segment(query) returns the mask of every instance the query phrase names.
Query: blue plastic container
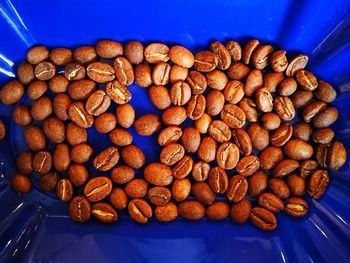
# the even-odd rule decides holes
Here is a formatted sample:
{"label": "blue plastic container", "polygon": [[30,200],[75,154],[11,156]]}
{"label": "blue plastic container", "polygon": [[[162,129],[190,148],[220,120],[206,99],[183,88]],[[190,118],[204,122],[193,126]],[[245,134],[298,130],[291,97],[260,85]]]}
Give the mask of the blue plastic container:
{"label": "blue plastic container", "polygon": [[[232,224],[229,220],[222,222],[211,222],[207,220],[192,222],[179,219],[169,224],[161,224],[152,219],[148,225],[142,226],[135,223],[123,213],[118,223],[111,225],[105,225],[92,221],[85,225],[76,224],[67,218],[67,207],[56,199],[55,194],[47,194],[38,190],[38,180],[33,178],[34,188],[32,192],[21,196],[12,191],[9,181],[14,172],[14,159],[25,146],[22,137],[23,130],[11,122],[11,113],[15,106],[7,107],[0,105],[0,118],[4,120],[8,128],[8,137],[0,143],[0,262],[273,262],[350,262],[350,170],[349,159],[340,172],[332,173],[331,182],[326,194],[318,201],[308,199],[310,210],[306,217],[298,219],[289,217],[282,213],[277,215],[279,225],[276,231],[265,233],[248,223],[242,226]],[[176,43],[184,45],[195,51],[207,48],[209,41],[235,39],[243,44],[251,37],[287,50],[291,54],[302,52],[310,56],[308,67],[320,78],[335,86],[339,95],[335,103],[340,113],[339,119],[333,127],[336,131],[336,138],[344,142],[349,152],[350,143],[350,2],[334,0],[296,1],[232,1],[228,0],[218,1],[209,0],[197,1],[148,1],[66,0],[54,1],[38,0],[34,1],[0,0],[0,85],[14,77],[17,63],[22,60],[28,47],[37,44],[43,44],[50,47],[65,46],[72,48],[84,44],[94,44],[98,39],[109,38],[124,42],[135,39],[144,42],[161,41],[171,44]],[[133,85],[131,89],[133,96],[131,103],[139,115],[158,112],[149,102],[146,90]],[[154,138],[141,138],[131,128],[135,143],[143,149],[149,161],[157,160],[158,147]],[[107,139],[97,141],[96,131],[89,129],[89,140],[95,148],[96,153],[108,145]],[[22,102],[28,103],[29,99],[23,98]]]}

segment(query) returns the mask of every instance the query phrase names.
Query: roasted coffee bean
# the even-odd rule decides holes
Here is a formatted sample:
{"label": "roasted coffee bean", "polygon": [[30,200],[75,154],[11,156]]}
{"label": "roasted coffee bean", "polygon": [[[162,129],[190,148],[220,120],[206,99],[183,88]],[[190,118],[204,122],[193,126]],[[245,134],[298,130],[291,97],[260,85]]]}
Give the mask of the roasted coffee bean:
{"label": "roasted coffee bean", "polygon": [[336,108],[334,107],[329,107],[325,109],[317,114],[312,120],[312,125],[316,128],[324,128],[329,126],[333,124],[338,118],[338,112]]}
{"label": "roasted coffee bean", "polygon": [[43,123],[43,130],[47,138],[53,143],[62,143],[65,139],[66,129],[63,121],[55,117],[48,117],[50,118],[45,119]]}
{"label": "roasted coffee bean", "polygon": [[135,178],[128,182],[125,186],[125,191],[128,197],[133,198],[142,198],[146,196],[148,189],[148,184],[145,180],[137,178]]}
{"label": "roasted coffee bean", "polygon": [[315,90],[318,86],[317,78],[316,78],[314,74],[306,70],[302,69],[297,71],[295,77],[299,85],[300,86],[305,90],[310,91]]}
{"label": "roasted coffee bean", "polygon": [[229,40],[225,45],[226,48],[229,52],[233,61],[240,61],[242,56],[242,49],[239,43],[233,40]]}
{"label": "roasted coffee bean", "polygon": [[246,195],[248,188],[248,182],[244,176],[240,175],[235,175],[231,177],[228,183],[228,187],[226,193],[226,197],[231,201],[235,203],[241,201]]}
{"label": "roasted coffee bean", "polygon": [[82,65],[88,64],[96,60],[97,55],[95,51],[94,47],[90,46],[81,46],[74,50],[73,54],[74,60],[78,62],[79,63],[84,64]]}
{"label": "roasted coffee bean", "polygon": [[181,179],[175,179],[172,184],[171,192],[172,194],[172,198],[179,202],[185,200],[189,195],[191,191],[191,183],[188,178],[185,178]]}
{"label": "roasted coffee bean", "polygon": [[71,219],[76,222],[81,223],[83,223],[88,222],[91,216],[91,206],[89,202],[85,197],[81,196],[77,196],[72,199],[72,200],[69,205],[69,214]]}
{"label": "roasted coffee bean", "polygon": [[112,66],[106,63],[99,62],[96,62],[89,64],[86,70],[88,77],[92,79],[94,81],[100,83],[105,83],[111,81],[116,77],[115,72]]}
{"label": "roasted coffee bean", "polygon": [[282,199],[288,198],[290,195],[290,191],[287,185],[284,180],[277,178],[272,178],[268,180],[268,186],[271,191],[277,196]]}
{"label": "roasted coffee bean", "polygon": [[248,134],[250,138],[253,148],[257,150],[262,150],[266,148],[268,146],[269,142],[269,135],[268,131],[256,123],[251,123],[248,128],[247,131]]}
{"label": "roasted coffee bean", "polygon": [[247,177],[253,174],[258,170],[260,166],[260,162],[259,158],[255,155],[249,155],[240,159],[237,165],[236,169],[238,173],[246,177]]}
{"label": "roasted coffee bean", "polygon": [[120,128],[116,128],[109,133],[109,138],[115,145],[120,146],[126,146],[131,144],[133,140],[132,134],[130,133],[125,129]]}
{"label": "roasted coffee bean", "polygon": [[[150,88],[148,92],[149,97],[154,106],[159,109],[162,110],[169,108],[171,104],[172,100],[170,96],[169,90],[164,86],[160,85],[155,85]],[[174,93],[172,96],[174,100]]]}
{"label": "roasted coffee bean", "polygon": [[218,63],[218,61],[217,57],[214,52],[208,51],[200,51],[202,52],[198,52],[194,57],[194,66],[196,69],[197,70],[201,72],[209,72],[213,70],[217,67]]}
{"label": "roasted coffee bean", "polygon": [[286,72],[286,75],[290,77],[294,75],[297,71],[304,69],[306,65],[308,62],[308,57],[305,55],[301,54],[295,57],[290,61],[288,66],[285,72]]}
{"label": "roasted coffee bean", "polygon": [[69,167],[71,162],[70,155],[70,150],[68,145],[64,143],[60,143],[62,144],[57,144],[56,147],[55,151],[53,153],[52,159],[53,165],[57,171],[64,172],[62,171],[67,171]]}
{"label": "roasted coffee bean", "polygon": [[265,191],[267,187],[267,183],[268,177],[265,172],[261,171],[257,171],[257,172],[250,176],[248,180],[248,192],[251,197],[256,197],[258,196]]}
{"label": "roasted coffee bean", "polygon": [[42,174],[49,172],[52,166],[52,158],[50,152],[46,151],[40,151],[34,156],[33,161],[33,171],[38,172]]}
{"label": "roasted coffee bean", "polygon": [[300,196],[304,195],[305,191],[305,180],[301,177],[294,173],[288,176],[286,181],[291,193],[291,195],[296,196]]}
{"label": "roasted coffee bean", "polygon": [[215,194],[207,183],[203,182],[195,182],[192,186],[192,192],[197,201],[201,202],[204,205],[210,205],[214,203],[216,197]]}
{"label": "roasted coffee bean", "polygon": [[[109,112],[104,112],[106,113],[103,113],[96,118],[94,122],[95,129],[100,133],[107,133],[113,130],[116,126],[117,122],[115,117],[114,114],[113,114]],[[128,134],[129,136],[129,133]],[[130,141],[130,138],[129,139]]]}
{"label": "roasted coffee bean", "polygon": [[334,141],[331,145],[328,151],[327,158],[327,166],[332,170],[338,171],[345,163],[347,158],[347,153],[344,144],[338,141]]}
{"label": "roasted coffee bean", "polygon": [[105,223],[112,223],[118,220],[118,215],[114,208],[109,204],[104,202],[99,202],[101,203],[97,203],[92,206],[92,210],[91,212],[94,217],[99,221]]}
{"label": "roasted coffee bean", "polygon": [[261,120],[263,127],[268,130],[273,130],[277,129],[280,125],[281,124],[281,120],[278,115],[272,112],[269,112],[262,115]]}
{"label": "roasted coffee bean", "polygon": [[168,166],[164,164],[160,163],[150,163],[145,167],[144,172],[144,177],[146,181],[154,185],[159,186],[168,186],[166,185],[172,184],[171,183],[173,179],[172,169]]}
{"label": "roasted coffee bean", "polygon": [[229,215],[230,214],[230,210],[229,206],[226,203],[219,201],[217,202],[216,202],[206,208],[206,216],[211,220],[222,220],[226,219]]}
{"label": "roasted coffee bean", "polygon": [[185,153],[185,149],[184,148],[181,144],[173,143],[172,143],[163,148],[163,149],[160,154],[160,161],[164,164],[171,166],[175,164],[181,159],[182,159]]}
{"label": "roasted coffee bean", "polygon": [[280,84],[278,90],[279,95],[284,96],[289,96],[293,94],[297,89],[297,83],[294,78],[288,77],[290,78],[285,78]]}
{"label": "roasted coffee bean", "polygon": [[[55,76],[49,80],[49,84],[48,86],[52,92],[57,93],[59,93],[66,92],[68,88],[70,81],[63,75],[57,75]],[[46,85],[47,87],[47,84]]]}
{"label": "roasted coffee bean", "polygon": [[92,202],[96,202],[100,201],[109,195],[112,190],[112,182],[108,177],[100,176],[99,177],[95,177],[88,181],[84,188],[84,194],[87,199]]}
{"label": "roasted coffee bean", "polygon": [[227,85],[228,79],[226,75],[222,71],[215,69],[207,73],[206,74],[206,79],[208,87],[210,87],[213,89],[220,91],[224,90],[225,86]]}
{"label": "roasted coffee bean", "polygon": [[261,167],[265,170],[270,170],[276,166],[283,158],[283,152],[281,148],[273,146],[269,146],[264,149],[264,150],[260,152],[259,156],[260,162]]}
{"label": "roasted coffee bean", "polygon": [[161,43],[150,43],[144,50],[144,54],[145,60],[149,63],[153,64],[163,62],[167,62],[169,59],[169,48],[165,45]]}
{"label": "roasted coffee bean", "polygon": [[75,81],[71,83],[68,87],[68,93],[72,99],[77,100],[84,100],[88,98],[91,94],[93,94],[96,89],[96,83],[90,80],[84,79],[76,81]]}
{"label": "roasted coffee bean", "polygon": [[28,62],[35,65],[49,58],[49,52],[48,50],[45,46],[39,45],[37,46],[35,46],[28,50],[26,56]]}
{"label": "roasted coffee bean", "polygon": [[73,186],[69,179],[61,179],[57,182],[56,189],[57,197],[64,202],[69,202],[73,197],[74,192],[73,190]]}
{"label": "roasted coffee bean", "polygon": [[284,209],[284,213],[285,212],[289,215],[296,217],[304,216],[308,211],[308,206],[307,202],[303,199],[299,197],[291,197],[285,201]]}
{"label": "roasted coffee bean", "polygon": [[312,100],[313,96],[313,93],[310,91],[300,90],[298,90],[292,94],[291,99],[295,108],[303,108],[309,104]]}
{"label": "roasted coffee bean", "polygon": [[263,83],[263,79],[261,71],[257,69],[252,69],[248,74],[245,83],[244,89],[245,95],[249,96],[249,97],[253,96],[253,95],[257,89],[258,90],[261,87]]}
{"label": "roasted coffee bean", "polygon": [[25,127],[24,132],[23,134],[26,145],[33,151],[37,151],[42,150],[45,148],[46,144],[46,139],[44,134],[41,128],[37,126],[33,125],[29,125]]}
{"label": "roasted coffee bean", "polygon": [[230,66],[231,62],[231,57],[230,53],[226,47],[220,42],[219,41],[215,41],[210,44],[210,48],[212,52],[216,55],[217,59],[217,67],[222,70],[225,70]]}
{"label": "roasted coffee bean", "polygon": [[217,151],[216,155],[216,159],[217,163],[220,167],[224,169],[229,170],[233,169],[237,164],[240,156],[239,149],[234,143],[228,142],[224,142],[226,143],[221,144]]}
{"label": "roasted coffee bean", "polygon": [[277,220],[274,214],[268,210],[264,208],[258,207],[254,207],[252,210],[250,217],[250,221],[257,227],[258,227],[265,231],[270,231],[274,230],[277,226]]}
{"label": "roasted coffee bean", "polygon": [[124,190],[120,188],[114,188],[111,193],[109,197],[110,202],[114,208],[119,209],[117,210],[125,209],[127,206],[128,202],[128,198]]}
{"label": "roasted coffee bean", "polygon": [[68,112],[70,119],[76,124],[80,127],[86,129],[92,126],[94,121],[94,120],[93,116],[88,113],[85,109],[84,104],[81,102],[75,102],[71,104],[70,104]]}
{"label": "roasted coffee bean", "polygon": [[144,49],[143,44],[138,41],[130,41],[124,45],[124,53],[125,57],[129,60],[131,64],[140,64],[144,59]]}
{"label": "roasted coffee bean", "polygon": [[182,144],[184,147],[186,151],[193,153],[197,151],[200,144],[200,140],[201,140],[199,131],[195,128],[191,127],[188,127],[184,129],[181,139]]}
{"label": "roasted coffee bean", "polygon": [[193,70],[194,71],[190,71],[186,80],[189,85],[191,88],[193,94],[196,95],[204,93],[207,87],[207,82],[205,77],[204,76],[204,75],[197,71]]}
{"label": "roasted coffee bean", "polygon": [[237,146],[242,154],[246,156],[251,154],[252,150],[252,144],[249,136],[247,132],[246,132],[242,129],[233,129],[232,132],[232,137],[233,141]]}
{"label": "roasted coffee bean", "polygon": [[168,63],[162,62],[157,64],[156,64],[152,72],[152,78],[153,82],[157,85],[165,85],[169,82],[169,78],[171,67]]}
{"label": "roasted coffee bean", "polygon": [[173,125],[178,126],[183,123],[186,119],[187,117],[185,108],[181,106],[173,106],[164,111],[162,115],[162,120],[165,125],[169,126]]}
{"label": "roasted coffee bean", "polygon": [[263,75],[263,87],[265,87],[270,93],[274,93],[277,91],[277,87],[281,84],[284,79],[284,74],[280,72],[269,72]]}
{"label": "roasted coffee bean", "polygon": [[206,112],[211,116],[215,116],[220,114],[224,107],[225,101],[224,95],[220,91],[216,90],[212,90],[207,94],[206,103]]}
{"label": "roasted coffee bean", "polygon": [[288,97],[282,96],[279,96],[275,97],[273,102],[274,106],[274,109],[278,115],[281,119],[287,121],[292,120],[295,116],[295,109],[292,102]]}
{"label": "roasted coffee bean", "polygon": [[231,64],[231,65],[226,71],[227,77],[233,80],[241,80],[246,77],[250,70],[250,68],[244,64],[239,62],[235,62]]}
{"label": "roasted coffee bean", "polygon": [[221,143],[229,141],[231,138],[231,132],[229,126],[224,122],[219,120],[216,120],[212,121],[209,127],[208,131],[211,137],[215,139],[217,141]]}
{"label": "roasted coffee bean", "polygon": [[285,50],[277,50],[271,55],[270,60],[270,64],[272,69],[277,72],[281,72],[285,71],[288,65],[288,62]]}
{"label": "roasted coffee bean", "polygon": [[134,127],[137,133],[142,136],[149,136],[155,133],[161,128],[161,124],[160,120],[158,116],[154,114],[147,114],[138,118],[134,123]]}
{"label": "roasted coffee bean", "polygon": [[226,101],[232,104],[237,104],[244,96],[244,85],[241,81],[235,80],[229,82],[228,83],[225,88],[224,92],[224,96]]}
{"label": "roasted coffee bean", "polygon": [[142,150],[138,147],[134,145],[129,145],[125,147],[122,150],[121,154],[124,162],[129,166],[135,169],[138,169],[142,167],[145,163],[145,156]]}
{"label": "roasted coffee bean", "polygon": [[310,122],[312,118],[327,107],[327,104],[323,102],[317,101],[313,102],[312,102],[304,108],[303,113],[303,118],[305,122]]}
{"label": "roasted coffee bean", "polygon": [[70,122],[71,123],[68,123],[66,131],[66,138],[69,144],[73,146],[78,145],[78,144],[87,142],[87,132],[85,129],[78,126],[74,123]]}
{"label": "roasted coffee bean", "polygon": [[293,138],[302,140],[307,141],[309,141],[311,135],[313,130],[312,131],[312,127],[308,124],[304,122],[299,122],[293,126]]}
{"label": "roasted coffee bean", "polygon": [[263,112],[271,112],[273,108],[273,99],[271,93],[265,88],[260,88],[256,91],[255,96],[255,101],[258,108],[259,109]]}
{"label": "roasted coffee bean", "polygon": [[[40,80],[36,80],[32,82],[31,82],[27,90],[28,97],[32,100],[36,100],[38,99],[45,94],[48,89],[48,84],[44,81]],[[61,77],[65,79],[67,81],[64,76],[56,76],[50,80],[50,82],[57,77]],[[62,91],[65,92],[66,90]]]}
{"label": "roasted coffee bean", "polygon": [[334,101],[337,95],[336,90],[328,83],[324,81],[320,80],[318,80],[318,87],[315,91],[314,89],[314,95],[320,100],[326,103],[330,103]]}
{"label": "roasted coffee bean", "polygon": [[[140,64],[139,64],[135,67],[134,72],[135,81],[139,86],[144,88],[148,87],[153,83],[151,73],[151,69],[149,65],[150,64],[142,63]],[[171,75],[170,76],[171,78]]]}
{"label": "roasted coffee bean", "polygon": [[128,205],[128,211],[131,217],[137,222],[141,224],[143,224],[147,223],[150,218],[151,218],[153,213],[151,207],[145,200],[137,198],[132,200],[131,200]]}
{"label": "roasted coffee bean", "polygon": [[172,62],[178,65],[186,68],[190,68],[193,66],[194,62],[194,57],[192,53],[186,48],[182,46],[178,46],[174,45],[176,46],[171,47],[169,51],[169,57]]}
{"label": "roasted coffee bean", "polygon": [[192,176],[195,181],[205,181],[208,177],[210,168],[209,164],[206,163],[202,161],[199,161],[193,165]]}
{"label": "roasted coffee bean", "polygon": [[83,79],[85,77],[86,73],[84,66],[78,63],[71,63],[67,65],[66,66],[64,70],[64,76],[69,80],[74,80],[74,81]]}
{"label": "roasted coffee bean", "polygon": [[29,108],[25,105],[20,105],[16,107],[13,112],[13,119],[15,123],[19,126],[25,126],[29,125],[32,121],[32,117],[31,117]]}
{"label": "roasted coffee bean", "polygon": [[72,62],[72,58],[73,54],[71,50],[66,48],[60,47],[61,48],[56,48],[51,50],[49,54],[49,57],[50,59],[55,65],[60,66],[64,66]]}
{"label": "roasted coffee bean", "polygon": [[204,96],[202,95],[194,95],[190,100],[187,105],[186,111],[187,115],[190,119],[195,120],[199,119],[203,114],[205,110],[206,106],[206,100]]}
{"label": "roasted coffee bean", "polygon": [[48,62],[41,62],[35,66],[35,77],[40,80],[48,80],[52,78],[56,73],[56,68],[52,63]]}
{"label": "roasted coffee bean", "polygon": [[70,155],[71,155],[71,160],[76,163],[81,163],[79,164],[86,162],[91,158],[93,154],[93,150],[90,145],[89,145],[85,143],[81,143],[76,145],[72,148]]}
{"label": "roasted coffee bean", "polygon": [[246,121],[246,116],[243,110],[237,106],[233,104],[226,104],[220,114],[222,120],[231,128],[239,128],[243,127]]}
{"label": "roasted coffee bean", "polygon": [[272,46],[270,45],[261,45],[257,47],[252,54],[251,59],[252,63],[256,69],[264,69],[269,63],[269,57],[274,50]]}
{"label": "roasted coffee bean", "polygon": [[26,193],[32,190],[32,183],[28,177],[24,175],[17,173],[11,178],[11,185],[13,189],[17,192],[22,193]]}
{"label": "roasted coffee bean", "polygon": [[187,79],[188,75],[188,68],[182,67],[178,65],[174,64],[176,65],[173,65],[170,71],[169,80],[170,78],[170,83],[173,84],[179,81],[184,81]]}
{"label": "roasted coffee bean", "polygon": [[104,58],[114,58],[117,56],[123,55],[123,45],[118,42],[111,40],[101,40],[96,43],[96,47],[95,47],[97,55]]}
{"label": "roasted coffee bean", "polygon": [[275,195],[270,193],[264,193],[258,197],[258,202],[260,206],[269,210],[274,213],[277,213],[284,209],[284,205],[281,199]]}
{"label": "roasted coffee bean", "polygon": [[233,204],[230,212],[231,218],[234,222],[238,224],[242,224],[246,222],[248,220],[251,213],[252,205],[250,201],[248,199],[244,198],[239,202]]}
{"label": "roasted coffee bean", "polygon": [[311,197],[315,199],[319,199],[324,194],[327,187],[329,183],[329,176],[327,171],[325,170],[317,170],[310,176],[310,180],[309,180],[307,188],[307,192]]}
{"label": "roasted coffee bean", "polygon": [[174,203],[170,202],[165,205],[156,207],[154,213],[155,211],[155,216],[158,221],[163,222],[170,222],[176,219],[178,216],[177,206]]}
{"label": "roasted coffee bean", "polygon": [[65,121],[69,119],[70,117],[68,113],[69,111],[69,106],[70,106],[72,102],[71,98],[67,95],[63,93],[56,95],[53,100],[53,110],[55,114],[60,120]]}
{"label": "roasted coffee bean", "polygon": [[299,168],[300,176],[305,179],[307,179],[311,174],[317,170],[318,166],[317,162],[313,160],[309,159],[310,160],[305,160],[301,162]]}
{"label": "roasted coffee bean", "polygon": [[205,208],[200,202],[193,200],[188,200],[181,202],[178,206],[178,212],[180,216],[186,219],[191,220],[201,220],[205,215]]}
{"label": "roasted coffee bean", "polygon": [[90,95],[85,105],[86,111],[91,115],[98,116],[105,112],[106,112],[110,105],[111,101],[109,96],[102,90],[97,90],[97,91]]}
{"label": "roasted coffee bean", "polygon": [[270,141],[273,146],[275,146],[280,147],[284,145],[289,141],[292,136],[293,132],[293,127],[291,124],[287,123],[284,123],[276,129],[274,131],[271,135],[270,137]]}
{"label": "roasted coffee bean", "polygon": [[326,168],[327,166],[327,156],[329,149],[329,145],[327,145],[319,144],[316,150],[316,158],[317,162],[321,168]]}
{"label": "roasted coffee bean", "polygon": [[316,143],[324,144],[328,144],[333,140],[334,136],[334,132],[332,129],[328,128],[320,128],[322,129],[315,130],[312,134],[312,140]]}
{"label": "roasted coffee bean", "polygon": [[302,140],[298,140],[292,139],[293,140],[289,140],[284,147],[284,153],[291,158],[295,160],[302,160],[309,159],[313,154],[313,149],[311,145],[306,142]]}
{"label": "roasted coffee bean", "polygon": [[272,172],[273,176],[278,177],[282,177],[291,173],[296,170],[299,166],[299,163],[296,161],[292,159],[285,159],[281,161],[274,167],[274,168]]}
{"label": "roasted coffee bean", "polygon": [[89,178],[89,175],[87,170],[85,166],[80,164],[71,164],[68,169],[68,173],[69,179],[72,183],[74,186],[79,187],[85,184]]}
{"label": "roasted coffee bean", "polygon": [[131,104],[125,104],[117,107],[116,112],[116,118],[119,125],[125,128],[129,128],[133,125],[135,118],[135,111]]}
{"label": "roasted coffee bean", "polygon": [[47,118],[51,114],[53,110],[52,106],[52,102],[50,98],[45,96],[42,97],[35,101],[33,103],[31,106],[31,115],[33,119],[34,120],[41,121]]}
{"label": "roasted coffee bean", "polygon": [[182,132],[181,128],[176,126],[168,126],[159,133],[158,138],[158,144],[161,146],[166,146],[172,143],[174,143],[178,141],[181,137],[183,133]]}
{"label": "roasted coffee bean", "polygon": [[210,169],[208,178],[209,177],[208,181],[211,188],[215,193],[225,193],[226,189],[227,191],[228,183],[228,178],[226,173],[225,170],[220,167],[214,167]]}
{"label": "roasted coffee bean", "polygon": [[51,171],[49,172],[41,175],[39,181],[41,191],[42,190],[46,192],[52,191],[56,189],[56,186],[59,179],[58,173],[55,171]]}
{"label": "roasted coffee bean", "polygon": [[125,104],[129,102],[131,100],[132,96],[132,95],[126,86],[122,85],[119,81],[115,80],[111,82],[109,82],[107,83],[106,88],[106,92],[107,94],[115,103],[120,104]]}
{"label": "roasted coffee bean", "polygon": [[111,169],[118,163],[120,155],[119,157],[119,154],[118,149],[115,147],[110,147],[102,151],[94,158],[93,163],[94,168],[99,171],[107,171]]}
{"label": "roasted coffee bean", "polygon": [[[185,82],[183,81],[179,81],[175,83],[174,83],[171,88],[170,91],[170,96],[171,102],[175,105],[182,106],[184,105],[190,100],[191,96],[191,89],[189,85]],[[159,99],[162,100],[162,98]]]}
{"label": "roasted coffee bean", "polygon": [[260,43],[259,40],[253,39],[249,41],[248,41],[244,47],[243,46],[242,55],[242,62],[245,64],[249,64],[252,54],[257,47],[258,47]]}
{"label": "roasted coffee bean", "polygon": [[26,62],[23,62],[18,66],[17,71],[17,76],[20,82],[25,85],[30,83],[35,77],[34,73],[34,69],[32,65]]}
{"label": "roasted coffee bean", "polygon": [[148,198],[152,204],[159,206],[161,206],[165,205],[170,201],[171,197],[171,192],[168,188],[155,186],[155,187],[150,188],[150,189],[148,192]]}
{"label": "roasted coffee bean", "polygon": [[211,117],[207,113],[203,113],[203,114],[199,119],[195,120],[195,126],[200,133],[202,134],[206,134],[208,131],[209,126],[212,121]]}
{"label": "roasted coffee bean", "polygon": [[125,165],[121,165],[113,168],[110,175],[113,182],[119,184],[124,184],[128,182],[134,178],[135,176],[135,171],[130,167]]}
{"label": "roasted coffee bean", "polygon": [[243,99],[239,102],[238,106],[243,110],[246,116],[246,119],[250,122],[257,122],[258,117],[258,113],[256,109],[256,105],[253,100],[247,97],[243,97]]}
{"label": "roasted coffee bean", "polygon": [[33,170],[32,164],[33,162],[33,154],[29,151],[24,151],[20,153],[16,160],[16,167],[19,173],[24,174],[28,174],[32,172]]}

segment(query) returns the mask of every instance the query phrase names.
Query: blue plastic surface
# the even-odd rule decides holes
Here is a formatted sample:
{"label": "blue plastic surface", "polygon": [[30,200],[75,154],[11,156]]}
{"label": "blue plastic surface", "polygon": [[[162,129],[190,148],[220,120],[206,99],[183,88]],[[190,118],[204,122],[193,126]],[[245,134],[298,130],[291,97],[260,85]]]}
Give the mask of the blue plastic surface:
{"label": "blue plastic surface", "polygon": [[[35,188],[31,193],[20,196],[10,189],[9,180],[14,171],[14,159],[25,146],[22,137],[23,130],[10,121],[13,107],[0,106],[0,118],[5,120],[8,130],[8,138],[0,143],[0,262],[273,262],[348,262],[350,258],[350,171],[349,159],[340,172],[332,173],[331,182],[327,192],[323,198],[317,201],[308,199],[310,210],[307,216],[297,219],[281,214],[277,215],[279,225],[276,231],[269,233],[262,232],[248,223],[242,226],[232,224],[229,220],[222,222],[212,222],[205,220],[194,222],[179,219],[169,224],[161,224],[153,220],[146,226],[138,225],[122,214],[118,224],[104,225],[92,221],[86,225],[79,225],[72,222],[66,216],[66,205],[58,201],[53,194],[46,194],[37,189],[38,181],[34,179]],[[94,44],[98,39],[109,38],[124,42],[135,39],[144,42],[161,41],[171,44],[176,43],[184,45],[195,51],[207,48],[209,41],[235,39],[244,44],[247,39],[253,37],[287,50],[289,54],[304,53],[310,56],[309,68],[320,78],[326,80],[336,87],[339,95],[335,103],[340,113],[340,118],[333,127],[339,140],[343,141],[349,151],[350,145],[350,2],[334,0],[300,1],[242,1],[223,0],[181,1],[161,1],[53,0],[20,1],[0,0],[0,85],[14,76],[16,64],[24,58],[27,48],[38,43],[51,47],[64,46],[72,48],[84,44]],[[158,112],[149,102],[146,90],[133,85],[131,89],[133,96],[131,103],[137,111],[137,115]],[[148,161],[155,161],[159,150],[154,137],[146,138],[138,136],[133,130],[134,142],[144,150]],[[97,135],[94,129],[89,129],[89,141],[94,145],[96,154],[108,144],[107,139],[96,141]],[[24,98],[22,102],[30,102]]]}

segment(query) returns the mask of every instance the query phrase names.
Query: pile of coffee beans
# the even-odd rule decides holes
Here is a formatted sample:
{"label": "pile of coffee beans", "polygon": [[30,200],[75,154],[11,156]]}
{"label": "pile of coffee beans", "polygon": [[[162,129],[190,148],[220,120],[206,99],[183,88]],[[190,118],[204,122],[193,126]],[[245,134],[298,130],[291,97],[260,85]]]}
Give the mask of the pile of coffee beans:
{"label": "pile of coffee beans", "polygon": [[[94,46],[81,46],[73,51],[66,48],[49,49],[44,46],[36,46],[27,51],[27,60],[18,66],[17,79],[9,82],[0,89],[0,101],[6,105],[16,104],[13,114],[14,123],[24,128],[23,136],[28,148],[17,157],[17,173],[12,178],[12,187],[21,194],[30,191],[32,186],[30,173],[40,173],[40,186],[43,191],[56,191],[57,197],[68,204],[71,220],[82,223],[89,221],[91,216],[104,223],[117,222],[119,210],[125,209],[136,222],[144,224],[153,216],[161,222],[169,222],[181,217],[190,220],[199,220],[206,216],[212,220],[222,220],[229,217],[239,225],[249,220],[256,226],[264,230],[273,230],[278,226],[275,214],[282,211],[291,216],[299,217],[307,214],[308,206],[305,195],[318,200],[324,193],[331,179],[327,169],[339,170],[346,163],[346,150],[342,143],[334,139],[334,131],[329,127],[338,119],[338,110],[331,103],[336,99],[336,91],[332,86],[305,69],[309,58],[304,54],[288,58],[285,51],[275,49],[254,39],[242,46],[233,40],[224,44],[218,41],[212,42],[207,50],[194,54],[185,47],[177,45],[171,47],[161,43],[152,43],[145,46],[136,40],[124,44],[110,40],[101,40]],[[137,118],[130,101],[133,95],[127,87],[135,82],[142,88],[147,88],[150,101],[163,114],[145,114]],[[141,148],[133,143],[133,136],[129,129],[132,125],[138,135],[155,137],[162,148],[158,162],[149,163]],[[97,153],[87,142],[88,136],[87,129],[93,129],[102,134],[107,134],[112,146]],[[25,92],[32,103],[28,105],[18,104]],[[109,175],[91,176],[92,172],[86,166],[91,162],[95,171]],[[0,139],[5,138],[6,130],[4,124],[0,121]],[[143,169],[143,177],[134,176],[136,169]],[[112,104],[118,104],[115,112],[108,111]],[[55,146],[51,152],[47,147],[49,143]],[[183,124],[189,118],[192,125]]]}

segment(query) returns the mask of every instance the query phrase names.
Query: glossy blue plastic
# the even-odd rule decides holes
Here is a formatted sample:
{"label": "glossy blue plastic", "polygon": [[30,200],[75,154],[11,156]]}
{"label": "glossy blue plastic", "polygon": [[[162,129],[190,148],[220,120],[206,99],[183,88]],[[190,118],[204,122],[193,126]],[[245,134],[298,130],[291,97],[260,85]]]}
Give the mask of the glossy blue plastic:
{"label": "glossy blue plastic", "polygon": [[[138,225],[122,213],[117,224],[105,225],[93,221],[85,225],[77,225],[67,218],[67,206],[57,200],[54,194],[43,193],[38,188],[38,180],[34,178],[34,189],[31,193],[20,196],[10,189],[9,180],[14,172],[14,159],[25,146],[22,137],[23,130],[11,122],[11,113],[15,106],[7,107],[0,105],[0,118],[4,120],[8,128],[8,136],[0,145],[0,262],[203,262],[346,262],[350,260],[350,170],[349,159],[340,172],[332,173],[330,185],[326,194],[319,201],[308,199],[310,210],[307,216],[297,219],[278,213],[278,230],[269,233],[263,232],[248,223],[242,226],[233,224],[228,220],[221,222],[212,222],[205,220],[194,222],[179,219],[169,224],[161,224],[153,220],[147,225]],[[24,59],[26,50],[32,45],[43,44],[50,47],[63,46],[73,48],[83,44],[94,44],[98,39],[109,38],[124,42],[135,39],[143,42],[162,41],[170,44],[179,43],[195,51],[207,48],[209,41],[235,39],[243,44],[251,37],[287,50],[290,55],[301,52],[310,56],[309,68],[320,78],[330,82],[336,88],[339,95],[335,103],[340,113],[339,119],[333,127],[339,140],[343,141],[349,151],[350,145],[350,2],[337,0],[289,1],[234,1],[230,0],[172,1],[52,0],[23,1],[19,0],[0,0],[0,85],[14,77],[17,63]],[[146,90],[134,85],[130,88],[134,96],[131,102],[139,115],[158,112],[149,102]],[[148,161],[155,161],[159,150],[154,137],[148,138],[138,136],[131,128],[134,138],[134,142],[144,150]],[[89,140],[95,148],[96,154],[108,144],[106,136],[98,135],[92,127],[89,131]],[[30,103],[25,97],[22,102]]]}

